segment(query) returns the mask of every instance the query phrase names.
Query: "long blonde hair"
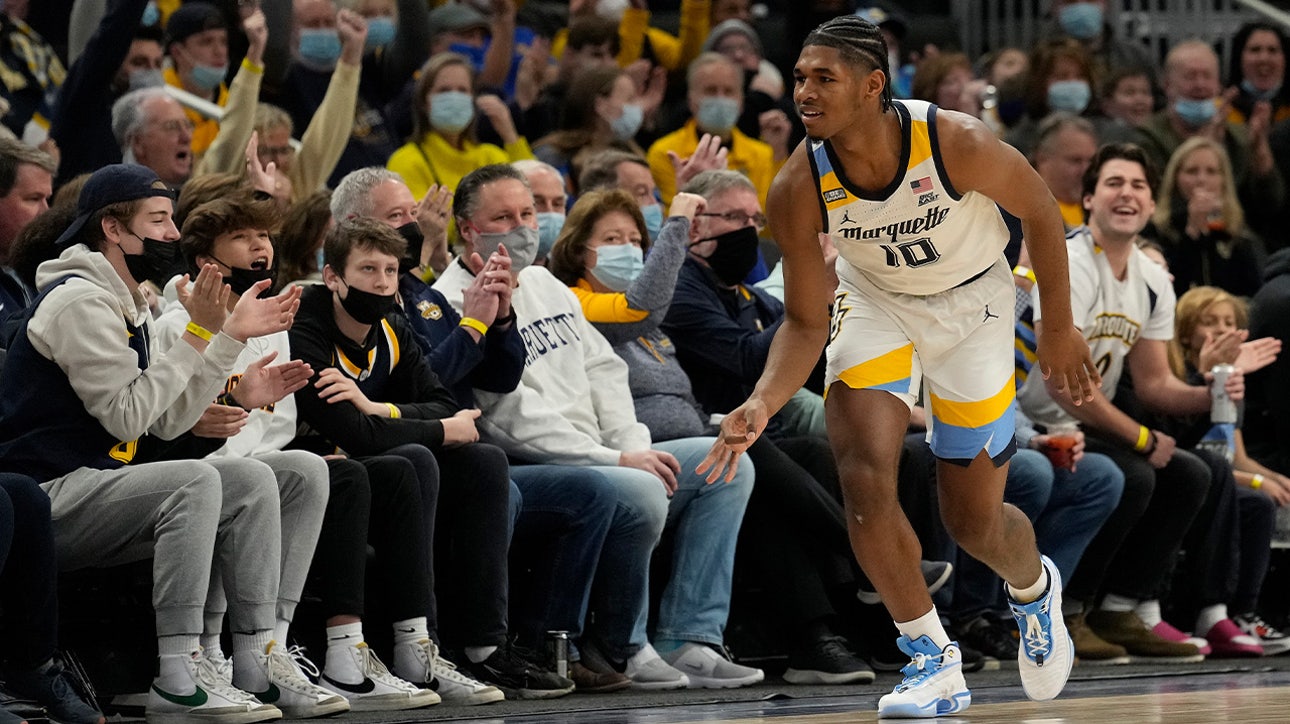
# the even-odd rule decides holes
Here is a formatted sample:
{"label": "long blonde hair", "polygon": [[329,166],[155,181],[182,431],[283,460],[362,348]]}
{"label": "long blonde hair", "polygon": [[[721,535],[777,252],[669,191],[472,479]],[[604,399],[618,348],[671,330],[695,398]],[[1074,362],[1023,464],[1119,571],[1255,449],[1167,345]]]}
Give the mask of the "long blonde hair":
{"label": "long blonde hair", "polygon": [[1162,232],[1170,228],[1174,211],[1173,206],[1177,191],[1177,176],[1184,160],[1197,150],[1207,149],[1216,154],[1223,179],[1221,193],[1223,217],[1228,231],[1233,237],[1239,236],[1244,228],[1244,213],[1236,194],[1234,175],[1228,153],[1222,145],[1206,137],[1196,136],[1187,140],[1178,147],[1169,159],[1158,196],[1156,209],[1153,219],[1156,228]]}
{"label": "long blonde hair", "polygon": [[1227,303],[1232,305],[1237,327],[1243,329],[1248,327],[1248,306],[1244,301],[1220,288],[1212,286],[1198,286],[1190,289],[1179,298],[1175,311],[1175,327],[1173,339],[1169,343],[1169,362],[1172,372],[1180,379],[1186,380],[1186,368],[1188,360],[1198,357],[1200,349],[1189,349],[1190,341],[1206,310],[1218,303]]}

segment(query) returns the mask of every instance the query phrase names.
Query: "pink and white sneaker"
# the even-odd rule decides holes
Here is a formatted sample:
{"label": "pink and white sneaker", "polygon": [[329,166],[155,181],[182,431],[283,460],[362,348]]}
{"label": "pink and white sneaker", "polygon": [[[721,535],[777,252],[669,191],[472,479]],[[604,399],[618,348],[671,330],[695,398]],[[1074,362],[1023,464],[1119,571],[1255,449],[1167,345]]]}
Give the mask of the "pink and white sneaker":
{"label": "pink and white sneaker", "polygon": [[1163,620],[1152,628],[1153,633],[1164,639],[1178,643],[1187,643],[1196,646],[1200,654],[1207,656],[1213,652],[1209,642],[1205,638],[1188,635],[1167,622]]}

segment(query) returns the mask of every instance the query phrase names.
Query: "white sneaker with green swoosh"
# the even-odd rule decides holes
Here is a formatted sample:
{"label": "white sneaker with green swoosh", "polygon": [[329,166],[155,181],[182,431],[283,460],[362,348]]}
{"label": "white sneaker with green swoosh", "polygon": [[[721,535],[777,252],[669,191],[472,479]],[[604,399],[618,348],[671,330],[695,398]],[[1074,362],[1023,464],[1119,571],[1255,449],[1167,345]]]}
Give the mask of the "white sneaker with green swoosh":
{"label": "white sneaker with green swoosh", "polygon": [[175,691],[172,683],[163,687],[161,680],[155,681],[149,692],[145,713],[146,720],[152,724],[250,724],[282,718],[282,713],[277,707],[262,703],[250,695],[233,687],[222,680],[213,664],[205,659],[197,650],[185,662],[190,682],[183,690]]}
{"label": "white sneaker with green swoosh", "polygon": [[250,693],[261,702],[279,707],[286,718],[313,718],[349,711],[351,706],[346,699],[313,683],[306,677],[305,670],[318,677],[318,669],[304,654],[300,647],[284,649],[272,640],[264,652],[254,651],[238,652],[234,654],[233,680],[238,689]]}

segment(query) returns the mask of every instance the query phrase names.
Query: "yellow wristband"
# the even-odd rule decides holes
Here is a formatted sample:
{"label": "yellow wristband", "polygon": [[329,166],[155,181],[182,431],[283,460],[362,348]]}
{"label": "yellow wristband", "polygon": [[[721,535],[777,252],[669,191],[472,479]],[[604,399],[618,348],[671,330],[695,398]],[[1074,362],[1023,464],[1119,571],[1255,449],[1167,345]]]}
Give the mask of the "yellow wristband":
{"label": "yellow wristband", "polygon": [[389,411],[389,417],[392,419],[399,419],[401,416],[401,412],[395,404],[391,403],[385,403]]}
{"label": "yellow wristband", "polygon": [[1022,277],[1033,283],[1036,283],[1036,278],[1032,269],[1022,265],[1016,265],[1013,270],[1013,274],[1016,276]]}
{"label": "yellow wristband", "polygon": [[467,327],[475,330],[482,335],[486,335],[489,328],[486,324],[476,319],[468,317],[464,317],[460,320],[459,326]]}
{"label": "yellow wristband", "polygon": [[241,65],[245,68],[250,71],[257,74],[263,74],[264,70],[264,66],[253,62],[244,56]]}
{"label": "yellow wristband", "polygon": [[429,266],[425,266],[420,275],[420,279],[424,282],[428,284],[434,281],[437,277],[435,270]]}
{"label": "yellow wristband", "polygon": [[1137,440],[1134,446],[1134,450],[1137,452],[1142,452],[1146,451],[1150,443],[1151,437],[1149,428],[1141,424]]}
{"label": "yellow wristband", "polygon": [[1253,474],[1250,484],[1250,488],[1254,490],[1259,490],[1262,486],[1264,482],[1265,478],[1260,474]]}
{"label": "yellow wristband", "polygon": [[195,323],[190,321],[185,328],[186,331],[207,342],[210,342],[214,336],[212,332]]}

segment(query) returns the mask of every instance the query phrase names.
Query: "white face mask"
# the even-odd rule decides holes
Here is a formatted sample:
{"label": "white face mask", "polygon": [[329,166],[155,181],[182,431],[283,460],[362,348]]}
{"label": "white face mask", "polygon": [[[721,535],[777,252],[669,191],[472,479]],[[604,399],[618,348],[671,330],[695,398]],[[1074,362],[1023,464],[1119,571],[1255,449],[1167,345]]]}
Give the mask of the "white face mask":
{"label": "white face mask", "polygon": [[630,0],[596,0],[596,13],[599,17],[616,22],[620,22],[624,14],[630,3]]}

